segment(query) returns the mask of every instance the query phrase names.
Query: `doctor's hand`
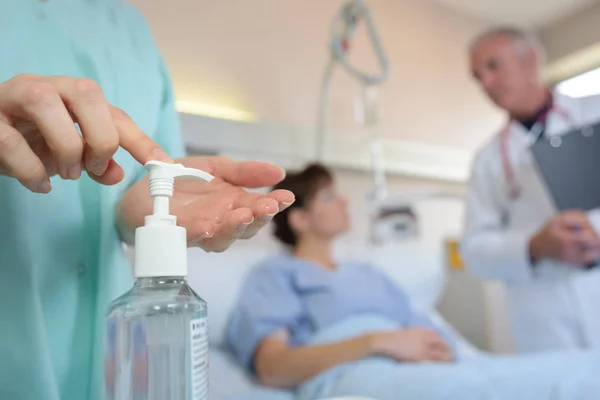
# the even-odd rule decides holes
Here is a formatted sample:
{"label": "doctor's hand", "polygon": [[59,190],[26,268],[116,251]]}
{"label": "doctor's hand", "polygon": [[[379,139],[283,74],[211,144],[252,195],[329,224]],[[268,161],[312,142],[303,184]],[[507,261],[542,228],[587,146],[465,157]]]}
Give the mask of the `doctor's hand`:
{"label": "doctor's hand", "polygon": [[[59,174],[64,179],[77,180],[85,170],[92,179],[102,184],[111,185],[122,181],[124,173],[120,166],[113,160],[113,156],[119,147],[123,147],[139,162],[143,164],[150,160],[169,161],[167,156],[154,141],[144,134],[125,113],[107,102],[99,86],[93,80],[65,77],[45,77],[27,74],[22,74],[0,84],[0,175],[7,175],[18,179],[20,183],[32,191],[39,193],[48,193],[51,189],[49,177]],[[76,128],[76,122],[81,130],[81,136]]]}
{"label": "doctor's hand", "polygon": [[[284,179],[285,172],[280,168],[271,164],[260,162],[238,162],[222,157],[188,157],[176,161],[188,167],[199,169],[209,173],[216,178],[210,183],[181,180],[175,182],[174,195],[170,202],[170,213],[176,216],[178,225],[185,227],[187,231],[188,246],[196,246],[208,251],[220,252],[225,250],[238,239],[247,239],[252,237],[262,228],[271,221],[275,214],[290,206],[295,200],[293,193],[286,190],[277,190],[266,194],[250,193],[242,188],[258,188],[272,186]],[[123,238],[128,242],[133,230],[144,224],[144,216],[152,213],[152,201],[149,195],[149,183],[147,175],[126,192],[119,206],[119,229]]]}
{"label": "doctor's hand", "polygon": [[429,329],[416,327],[387,332],[374,333],[373,346],[375,353],[390,357],[398,361],[421,362],[431,361],[448,362],[452,361],[452,353],[450,347],[444,339],[436,331]]}
{"label": "doctor's hand", "polygon": [[553,218],[537,233],[531,239],[529,245],[530,256],[533,262],[543,259],[553,259],[564,262],[583,266],[588,265],[596,261],[600,256],[600,239],[594,229],[589,222],[586,214],[581,211],[567,211],[557,215]]}

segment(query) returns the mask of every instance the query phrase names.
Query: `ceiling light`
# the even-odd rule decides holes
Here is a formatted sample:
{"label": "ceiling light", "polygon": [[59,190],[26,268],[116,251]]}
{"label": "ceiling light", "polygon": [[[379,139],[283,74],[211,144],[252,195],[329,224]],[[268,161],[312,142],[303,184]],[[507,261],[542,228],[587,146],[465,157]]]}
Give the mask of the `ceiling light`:
{"label": "ceiling light", "polygon": [[176,101],[176,108],[179,112],[214,118],[243,122],[257,122],[257,116],[249,112],[233,108],[219,106],[210,104],[184,101]]}

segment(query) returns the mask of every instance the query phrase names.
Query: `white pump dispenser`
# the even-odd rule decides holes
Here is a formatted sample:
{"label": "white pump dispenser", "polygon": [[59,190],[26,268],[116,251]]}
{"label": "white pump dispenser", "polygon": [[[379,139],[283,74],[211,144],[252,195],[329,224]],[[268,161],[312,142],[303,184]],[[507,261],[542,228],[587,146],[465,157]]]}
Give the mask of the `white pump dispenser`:
{"label": "white pump dispenser", "polygon": [[186,167],[181,164],[174,164],[157,161],[149,161],[144,165],[149,172],[150,195],[153,199],[153,214],[145,217],[145,225],[137,229],[135,235],[135,277],[187,276],[187,248],[186,229],[176,225],[177,220],[175,216],[169,214],[169,198],[173,196],[175,179],[179,178],[210,182],[215,178],[209,174],[200,170]]}
{"label": "white pump dispenser", "polygon": [[114,374],[107,374],[106,387],[106,399],[118,400],[158,399],[163,400],[209,400],[209,379],[208,308],[206,302],[187,284],[187,244],[185,228],[178,226],[176,217],[169,214],[169,198],[173,195],[175,178],[193,179],[209,182],[214,178],[203,171],[187,168],[182,165],[151,161],[145,165],[149,172],[150,194],[153,200],[153,214],[145,217],[145,225],[136,229],[135,258],[135,283],[132,288],[109,304],[106,316],[106,368]]}

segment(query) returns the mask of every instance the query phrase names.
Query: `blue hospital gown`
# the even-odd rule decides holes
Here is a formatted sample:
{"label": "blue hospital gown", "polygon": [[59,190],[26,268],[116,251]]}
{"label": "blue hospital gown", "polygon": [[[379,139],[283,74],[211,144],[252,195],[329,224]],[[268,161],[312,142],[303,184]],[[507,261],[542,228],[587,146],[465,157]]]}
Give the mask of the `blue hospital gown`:
{"label": "blue hospital gown", "polygon": [[[80,181],[63,181],[58,177],[52,177],[53,191],[47,195],[31,193],[12,178],[0,177],[0,360],[0,399],[89,400],[103,399],[105,312],[108,303],[131,287],[133,281],[127,260],[121,249],[115,223],[115,208],[123,192],[144,173],[144,168],[121,148],[114,157],[125,170],[125,178],[120,184],[109,187],[98,185],[84,174]],[[174,108],[171,84],[148,28],[140,15],[122,0],[0,0],[0,54],[0,82],[22,73],[84,77],[95,80],[102,88],[108,101],[125,110],[144,131],[165,148],[172,157],[183,156],[178,117]]]}
{"label": "blue hospital gown", "polygon": [[430,319],[413,311],[409,300],[400,287],[396,286],[384,273],[368,265],[350,263],[342,264],[335,270],[328,270],[310,262],[286,255],[271,260],[251,271],[245,280],[229,324],[227,333],[229,345],[240,363],[248,369],[253,370],[253,354],[262,340],[279,330],[286,329],[290,337],[290,346],[301,346],[307,344],[313,336],[321,330],[336,323],[358,315],[377,315],[395,322],[398,327],[418,326],[438,329]]}

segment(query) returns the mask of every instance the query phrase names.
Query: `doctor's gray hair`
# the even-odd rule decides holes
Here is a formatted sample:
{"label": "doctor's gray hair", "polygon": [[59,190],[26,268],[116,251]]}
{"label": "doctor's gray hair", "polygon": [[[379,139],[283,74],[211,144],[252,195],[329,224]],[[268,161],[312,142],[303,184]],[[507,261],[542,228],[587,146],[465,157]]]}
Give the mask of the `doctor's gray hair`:
{"label": "doctor's gray hair", "polygon": [[475,46],[486,40],[500,36],[505,37],[513,41],[519,54],[523,54],[527,51],[533,50],[538,56],[540,67],[543,67],[546,63],[547,58],[545,49],[540,39],[534,34],[518,28],[509,26],[497,26],[485,31],[473,39],[469,47],[471,52]]}

